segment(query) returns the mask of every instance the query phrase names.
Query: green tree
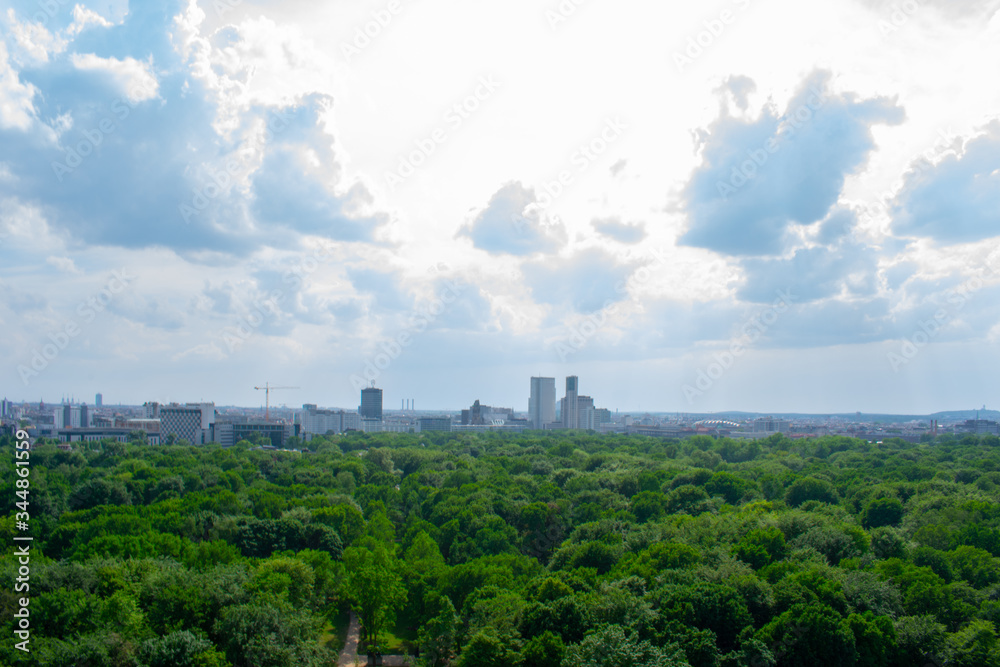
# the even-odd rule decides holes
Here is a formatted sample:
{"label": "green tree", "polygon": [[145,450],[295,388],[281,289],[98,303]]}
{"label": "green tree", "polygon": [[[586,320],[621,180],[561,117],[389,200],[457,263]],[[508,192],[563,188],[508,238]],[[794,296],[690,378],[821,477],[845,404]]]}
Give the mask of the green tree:
{"label": "green tree", "polygon": [[896,498],[884,497],[875,499],[869,502],[862,513],[861,519],[863,527],[870,529],[886,526],[896,526],[903,520],[903,504]]}
{"label": "green tree", "polygon": [[360,618],[368,650],[371,655],[378,651],[381,632],[394,622],[396,612],[406,602],[406,591],[403,585],[400,562],[382,545],[369,538],[362,541],[362,546],[351,547],[344,551],[345,579],[345,590],[353,608]]}
{"label": "green tree", "polygon": [[605,626],[586,636],[580,644],[568,646],[561,667],[690,667],[682,650],[675,644],[664,647],[657,647],[644,640],[640,640],[636,634],[618,625]]}
{"label": "green tree", "polygon": [[837,503],[836,491],[830,482],[812,477],[805,477],[795,481],[786,493],[785,499],[790,506],[797,507],[810,500],[814,500],[824,503]]}
{"label": "green tree", "polygon": [[433,614],[429,621],[421,628],[417,638],[421,649],[422,664],[426,667],[445,667],[450,664],[453,657],[458,630],[459,620],[453,605],[447,596],[432,594],[431,598],[424,604]]}

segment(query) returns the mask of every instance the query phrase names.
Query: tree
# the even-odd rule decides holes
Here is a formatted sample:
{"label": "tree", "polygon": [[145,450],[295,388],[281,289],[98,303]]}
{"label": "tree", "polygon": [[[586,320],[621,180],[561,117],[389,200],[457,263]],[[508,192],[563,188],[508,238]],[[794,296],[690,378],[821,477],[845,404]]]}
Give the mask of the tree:
{"label": "tree", "polygon": [[520,663],[522,667],[559,667],[565,654],[566,649],[561,637],[551,632],[547,631],[534,637],[526,643],[520,654]]}
{"label": "tree", "polygon": [[861,518],[862,524],[865,528],[870,529],[886,526],[896,526],[902,521],[903,515],[903,507],[901,502],[896,498],[885,497],[875,499],[868,503],[863,512]]}
{"label": "tree", "polygon": [[513,663],[511,649],[492,633],[485,631],[480,631],[474,635],[463,649],[460,657],[457,663],[458,667],[508,667]]}
{"label": "tree", "polygon": [[433,617],[422,627],[418,635],[418,642],[421,648],[421,656],[424,667],[445,667],[450,664],[454,652],[459,620],[453,605],[447,596],[432,594],[429,600],[425,602],[425,607],[434,613]]}
{"label": "tree", "polygon": [[346,573],[345,591],[362,623],[365,641],[370,655],[378,653],[380,636],[384,629],[394,623],[396,611],[405,603],[406,597],[398,560],[381,544],[370,538],[362,540],[363,546],[351,547],[344,551],[344,561]]}
{"label": "tree", "polygon": [[587,635],[581,643],[567,648],[561,667],[690,667],[682,651],[674,644],[661,648],[640,640],[636,634],[618,625],[609,625]]}
{"label": "tree", "polygon": [[830,607],[816,603],[796,605],[773,620],[759,631],[757,638],[769,646],[781,647],[773,649],[779,665],[790,667],[812,667],[819,665],[834,667],[854,667],[857,655],[854,636],[844,620]]}
{"label": "tree", "polygon": [[795,481],[786,493],[786,502],[793,507],[797,507],[810,500],[815,500],[824,503],[837,503],[837,493],[830,482],[812,477],[805,477]]}

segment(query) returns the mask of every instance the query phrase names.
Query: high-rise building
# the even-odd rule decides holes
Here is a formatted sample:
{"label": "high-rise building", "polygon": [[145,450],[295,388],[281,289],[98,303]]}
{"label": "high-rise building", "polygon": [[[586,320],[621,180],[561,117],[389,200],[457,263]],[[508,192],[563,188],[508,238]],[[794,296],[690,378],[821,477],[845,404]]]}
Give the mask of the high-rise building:
{"label": "high-rise building", "polygon": [[561,401],[560,410],[562,427],[566,429],[574,429],[579,428],[578,380],[578,376],[568,376],[566,379],[566,395]]}
{"label": "high-rise building", "polygon": [[362,420],[372,420],[381,421],[383,418],[383,390],[375,387],[362,389],[361,394],[361,403],[359,410]]}
{"label": "high-rise building", "polygon": [[531,377],[529,407],[529,423],[531,428],[540,430],[544,428],[546,424],[556,422],[556,397],[555,378],[537,377]]}
{"label": "high-rise building", "polygon": [[58,428],[86,428],[91,426],[93,414],[89,410],[86,405],[74,405],[71,403],[65,403],[54,409],[54,425]]}
{"label": "high-rise building", "polygon": [[593,398],[589,396],[578,396],[577,400],[578,412],[577,424],[576,428],[592,430],[596,429],[596,418]]}
{"label": "high-rise building", "polygon": [[101,393],[97,393],[95,399],[95,407],[99,408],[103,407],[103,394]]}

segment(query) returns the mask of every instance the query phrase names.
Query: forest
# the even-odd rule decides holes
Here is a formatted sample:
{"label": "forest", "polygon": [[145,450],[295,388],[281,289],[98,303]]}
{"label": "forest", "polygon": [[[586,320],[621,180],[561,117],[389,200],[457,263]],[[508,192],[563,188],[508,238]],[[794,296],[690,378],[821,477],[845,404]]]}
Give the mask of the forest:
{"label": "forest", "polygon": [[[894,439],[876,443],[836,436],[791,440],[779,434],[755,441],[697,436],[682,441],[570,431],[505,435],[460,433],[350,434],[314,438],[301,452],[264,450],[245,440],[233,447],[147,446],[138,433],[133,442],[77,443],[71,452],[45,442],[30,451],[30,494],[18,495],[14,438],[0,438],[0,528],[5,544],[0,565],[1,656],[8,665],[258,667],[335,665],[352,610],[362,623],[362,652],[412,655],[411,664],[432,667],[662,667],[909,666],[1000,667],[1000,440],[993,436],[943,436],[917,444]],[[14,551],[15,515],[28,507],[31,527],[30,591],[14,592],[20,565]],[[15,648],[16,614],[26,594],[30,599],[30,653]]]}

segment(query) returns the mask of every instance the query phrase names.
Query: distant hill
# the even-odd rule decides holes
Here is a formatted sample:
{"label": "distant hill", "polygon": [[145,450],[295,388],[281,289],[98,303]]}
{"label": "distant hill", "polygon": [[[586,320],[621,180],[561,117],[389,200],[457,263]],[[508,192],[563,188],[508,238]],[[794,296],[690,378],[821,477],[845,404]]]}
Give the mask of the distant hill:
{"label": "distant hill", "polygon": [[839,418],[850,421],[855,421],[889,423],[902,423],[912,421],[928,421],[935,418],[940,422],[963,421],[977,418],[994,421],[1000,421],[1000,411],[992,410],[973,410],[942,411],[931,414],[911,415],[865,413],[817,413],[812,414],[771,412],[767,413],[762,413],[739,411],[731,411],[699,414],[685,413],[686,417],[693,420],[724,420],[739,421],[768,416],[785,419],[794,420],[798,419]]}

